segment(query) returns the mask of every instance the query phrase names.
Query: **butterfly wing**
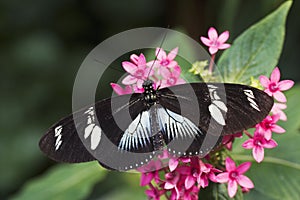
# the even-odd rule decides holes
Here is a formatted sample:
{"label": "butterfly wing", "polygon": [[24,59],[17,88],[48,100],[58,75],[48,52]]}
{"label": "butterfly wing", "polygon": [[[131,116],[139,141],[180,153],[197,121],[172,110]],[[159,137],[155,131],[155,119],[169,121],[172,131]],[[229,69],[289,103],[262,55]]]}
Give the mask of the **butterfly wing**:
{"label": "butterfly wing", "polygon": [[[189,146],[184,154],[191,155],[199,154],[202,157],[221,143],[223,135],[233,134],[252,127],[261,121],[267,116],[271,109],[273,104],[273,99],[262,91],[249,86],[236,84],[208,83],[192,83],[190,84],[184,84],[162,89],[158,91],[158,101],[163,107],[177,114],[190,120],[194,125],[198,127],[200,133],[195,138],[182,135],[176,138],[166,137],[167,143],[170,143],[169,150],[174,153],[178,152],[178,148],[182,146],[184,140]],[[182,152],[182,147],[179,152]]]}
{"label": "butterfly wing", "polygon": [[86,149],[81,140],[78,136],[74,122],[73,115],[69,115],[56,123],[51,127],[49,129],[45,135],[40,139],[39,146],[43,153],[53,160],[60,162],[77,163],[82,162],[86,162],[91,161],[95,159]]}
{"label": "butterfly wing", "polygon": [[129,95],[124,95],[102,100],[77,112],[61,120],[52,126],[39,142],[40,148],[47,156],[56,161],[76,163],[77,162],[84,162],[94,160],[98,160],[102,166],[112,169],[123,170],[133,169],[149,161],[153,155],[152,139],[150,133],[149,114],[145,105],[142,94],[133,94]]}
{"label": "butterfly wing", "polygon": [[153,139],[152,139],[150,123],[150,114],[145,102],[143,94],[134,94],[130,95],[124,95],[113,98],[96,106],[96,111],[101,129],[106,137],[102,137],[97,148],[92,149],[90,145],[90,149],[101,164],[120,171],[128,170],[138,168],[151,160],[154,156]]}

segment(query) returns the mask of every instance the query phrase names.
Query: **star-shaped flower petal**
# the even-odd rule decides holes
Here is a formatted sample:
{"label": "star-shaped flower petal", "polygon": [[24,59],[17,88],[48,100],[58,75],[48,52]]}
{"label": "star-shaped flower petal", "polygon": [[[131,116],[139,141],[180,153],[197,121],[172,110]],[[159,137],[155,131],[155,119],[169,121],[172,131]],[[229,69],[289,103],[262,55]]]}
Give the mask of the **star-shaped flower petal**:
{"label": "star-shaped flower petal", "polygon": [[294,81],[290,80],[285,80],[279,81],[280,79],[280,71],[278,67],[276,67],[272,72],[270,78],[270,79],[267,77],[263,75],[262,75],[259,77],[261,85],[266,89],[264,90],[269,96],[273,96],[277,101],[282,102],[286,102],[286,98],[284,94],[281,92],[289,89],[294,85]]}
{"label": "star-shaped flower petal", "polygon": [[264,136],[265,135],[256,131],[254,134],[254,137],[249,139],[242,144],[242,147],[246,149],[252,149],[252,153],[255,160],[259,163],[264,159],[264,148],[275,148],[277,145],[276,141],[272,140],[274,139],[267,140]]}
{"label": "star-shaped flower petal", "polygon": [[218,50],[221,50],[229,48],[232,45],[225,43],[228,40],[229,36],[229,31],[226,31],[222,33],[219,35],[214,27],[211,27],[208,32],[208,38],[201,36],[200,38],[203,43],[207,46],[209,47],[209,51],[211,55],[212,55],[216,54]]}
{"label": "star-shaped flower petal", "polygon": [[253,183],[249,178],[244,175],[243,174],[250,168],[251,164],[251,162],[245,162],[240,165],[237,168],[234,162],[231,158],[227,157],[225,161],[226,170],[227,171],[222,173],[218,174],[216,178],[219,183],[228,183],[228,194],[231,198],[234,197],[237,191],[239,185],[245,188],[250,188],[248,189],[254,188],[254,184]]}

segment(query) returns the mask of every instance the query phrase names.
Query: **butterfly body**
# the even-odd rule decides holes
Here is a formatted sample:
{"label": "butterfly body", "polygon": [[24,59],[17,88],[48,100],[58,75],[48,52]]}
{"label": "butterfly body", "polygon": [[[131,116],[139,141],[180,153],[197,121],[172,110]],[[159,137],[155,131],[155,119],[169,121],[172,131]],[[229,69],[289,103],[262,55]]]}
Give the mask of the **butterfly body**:
{"label": "butterfly body", "polygon": [[56,161],[69,162],[83,162],[97,160],[104,166],[122,171],[137,168],[150,161],[156,153],[165,148],[172,154],[178,156],[185,156],[196,155],[203,157],[221,143],[223,135],[233,134],[250,128],[264,119],[271,110],[274,100],[262,91],[247,85],[215,83],[196,83],[184,84],[155,90],[152,81],[148,80],[143,83],[144,92],[119,96],[102,100],[75,113],[61,120],[52,126],[40,141],[40,148],[45,154]]}
{"label": "butterfly body", "polygon": [[150,80],[146,80],[143,84],[144,91],[143,94],[144,94],[144,98],[146,105],[148,109],[153,105],[157,103],[157,96],[156,91],[153,86],[154,86],[152,81]]}

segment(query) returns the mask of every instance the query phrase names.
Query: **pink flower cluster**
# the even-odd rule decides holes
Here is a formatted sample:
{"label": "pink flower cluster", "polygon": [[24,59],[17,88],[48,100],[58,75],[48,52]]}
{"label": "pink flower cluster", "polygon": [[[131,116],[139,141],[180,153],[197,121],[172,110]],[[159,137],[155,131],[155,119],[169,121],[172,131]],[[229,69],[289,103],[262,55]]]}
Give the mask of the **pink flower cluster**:
{"label": "pink flower cluster", "polygon": [[[152,161],[144,167],[139,169],[142,173],[141,180],[141,186],[150,186],[146,193],[149,199],[159,200],[163,194],[167,199],[174,200],[182,199],[189,200],[198,200],[198,194],[201,188],[205,188],[209,185],[209,181],[216,183],[228,183],[228,193],[231,198],[236,194],[239,185],[246,191],[254,187],[254,186],[251,180],[243,174],[250,168],[251,164],[250,162],[246,162],[237,167],[232,159],[228,157],[226,159],[224,172],[221,170],[216,168],[211,164],[209,164],[207,159],[200,159],[194,155],[194,157],[178,158],[170,157],[168,167],[162,168],[161,160]],[[146,171],[150,169],[158,169],[160,170]]]}
{"label": "pink flower cluster", "polygon": [[125,61],[121,63],[125,71],[129,73],[122,81],[126,88],[123,88],[119,85],[115,83],[110,83],[113,89],[118,95],[133,93],[131,92],[142,93],[144,90],[142,85],[145,80],[150,79],[158,86],[161,88],[184,83],[186,82],[180,77],[181,69],[177,62],[174,60],[178,52],[178,48],[171,50],[168,54],[161,48],[157,48],[155,54],[157,59],[147,62],[145,57],[142,53],[139,56],[134,54],[130,56],[130,61]]}
{"label": "pink flower cluster", "polygon": [[[280,134],[286,132],[283,128],[276,124],[280,120],[287,120],[285,113],[281,110],[286,108],[286,104],[280,103],[275,103],[271,111],[272,115],[268,116],[261,122],[255,126],[255,130],[253,136],[247,132],[249,139],[242,144],[243,148],[248,149],[252,149],[252,153],[255,160],[259,163],[263,161],[264,157],[264,148],[275,148],[277,145],[276,141],[272,137],[272,133],[276,133]],[[270,80],[265,76],[260,76],[260,80],[261,84],[265,89],[264,91],[269,95],[274,97],[274,99],[280,102],[286,102],[286,96],[281,92],[291,88],[294,84],[294,82],[290,80],[286,80],[280,81],[280,72],[278,67],[276,67],[271,74]]]}

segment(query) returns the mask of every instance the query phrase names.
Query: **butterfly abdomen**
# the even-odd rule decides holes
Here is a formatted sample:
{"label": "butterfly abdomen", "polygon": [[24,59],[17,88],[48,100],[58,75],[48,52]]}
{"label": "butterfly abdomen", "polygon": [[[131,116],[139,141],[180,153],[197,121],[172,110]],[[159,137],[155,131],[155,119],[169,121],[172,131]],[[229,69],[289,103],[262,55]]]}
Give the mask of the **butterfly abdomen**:
{"label": "butterfly abdomen", "polygon": [[154,135],[153,138],[153,147],[154,151],[158,151],[162,150],[165,144],[164,137],[163,138],[163,133],[160,131]]}
{"label": "butterfly abdomen", "polygon": [[161,130],[158,119],[157,111],[158,107],[158,104],[154,104],[149,110],[150,115],[150,119],[151,133],[153,147],[154,151],[162,150],[163,146],[164,148],[165,143],[162,131]]}

